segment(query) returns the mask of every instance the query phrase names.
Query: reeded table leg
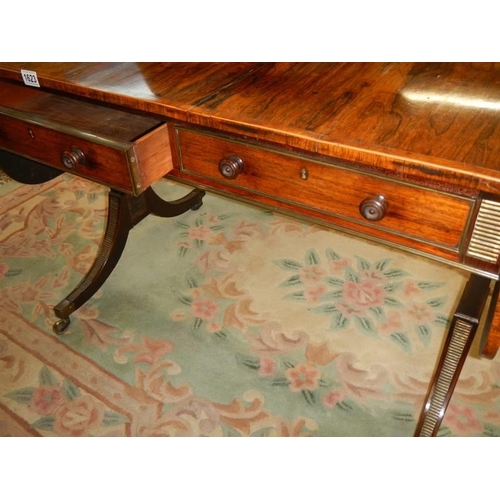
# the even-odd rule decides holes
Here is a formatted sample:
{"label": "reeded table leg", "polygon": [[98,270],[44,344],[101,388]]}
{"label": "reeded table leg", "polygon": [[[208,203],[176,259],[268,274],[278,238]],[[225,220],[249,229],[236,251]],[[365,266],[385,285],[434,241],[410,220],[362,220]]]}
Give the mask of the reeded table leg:
{"label": "reeded table leg", "polygon": [[477,275],[472,275],[467,283],[457,310],[454,315],[439,361],[438,366],[433,378],[427,398],[415,431],[415,436],[426,437],[436,436],[468,353],[476,332],[488,295],[491,280]]}
{"label": "reeded table leg", "polygon": [[500,306],[499,302],[500,288],[500,281],[497,281],[494,288],[483,332],[479,349],[479,355],[488,359],[493,359],[497,354],[500,344]]}
{"label": "reeded table leg", "polygon": [[173,217],[181,214],[190,209],[198,209],[201,205],[204,192],[196,189],[181,199],[169,202],[163,200],[150,188],[139,196],[135,197],[111,190],[109,195],[108,218],[103,240],[94,263],[86,275],[71,293],[53,308],[59,320],[54,324],[53,329],[55,333],[60,334],[64,333],[70,324],[69,316],[91,298],[104,283],[118,263],[126,243],[130,230],[148,215],[152,214],[162,217]]}

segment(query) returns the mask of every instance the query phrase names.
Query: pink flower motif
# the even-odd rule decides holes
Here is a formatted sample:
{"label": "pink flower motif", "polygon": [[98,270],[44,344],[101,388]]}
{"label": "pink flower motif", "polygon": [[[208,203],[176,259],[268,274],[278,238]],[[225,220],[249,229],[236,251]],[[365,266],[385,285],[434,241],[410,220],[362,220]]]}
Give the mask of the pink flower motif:
{"label": "pink flower motif", "polygon": [[387,316],[387,321],[379,323],[378,330],[383,334],[389,335],[403,328],[400,318],[400,314],[395,311],[388,311]]}
{"label": "pink flower motif", "polygon": [[462,407],[454,404],[450,404],[444,418],[443,424],[449,428],[453,434],[461,436],[474,435],[482,433],[483,429],[483,425],[476,415],[470,407]]}
{"label": "pink flower motif", "polygon": [[194,227],[189,229],[189,236],[191,239],[204,240],[208,239],[213,233],[212,230],[207,227],[203,225],[199,225],[201,226]]}
{"label": "pink flower motif", "polygon": [[331,390],[327,395],[323,396],[322,400],[324,405],[329,408],[332,408],[336,406],[336,405],[344,400],[344,395],[341,391],[335,390]]}
{"label": "pink flower motif", "polygon": [[73,436],[82,436],[101,425],[104,414],[104,408],[102,404],[93,400],[90,396],[84,395],[59,407],[55,414],[54,431],[60,435]]}
{"label": "pink flower motif", "polygon": [[312,288],[306,289],[304,293],[305,296],[308,301],[314,303],[318,303],[321,296],[322,295],[326,292],[326,286],[324,285],[317,285],[316,287]]}
{"label": "pink flower motif", "polygon": [[431,308],[426,304],[419,304],[413,303],[407,313],[413,318],[418,321],[427,321],[432,320],[433,314]]}
{"label": "pink flower motif", "polygon": [[193,316],[206,320],[210,320],[215,315],[219,308],[217,304],[213,300],[207,299],[200,299],[192,302],[191,307],[191,312]]}
{"label": "pink flower motif", "polygon": [[340,302],[336,304],[336,307],[344,316],[349,317],[358,316],[361,312],[358,308],[344,303]]}
{"label": "pink flower motif", "polygon": [[344,258],[341,259],[330,261],[330,272],[334,274],[336,274],[342,271],[348,266],[350,265],[350,259]]}
{"label": "pink flower motif", "polygon": [[276,372],[277,363],[276,359],[270,357],[264,356],[260,358],[260,367],[258,371],[259,375],[263,377],[268,377],[274,375]]}
{"label": "pink flower motif", "polygon": [[295,392],[306,390],[315,390],[318,386],[321,374],[312,364],[306,363],[302,363],[286,370],[285,374],[290,383],[290,389]]}
{"label": "pink flower motif", "polygon": [[343,305],[347,311],[356,312],[363,312],[369,309],[369,308],[382,305],[386,296],[386,292],[376,281],[365,281],[358,283],[348,281],[344,283],[343,290]]}
{"label": "pink flower motif", "polygon": [[322,267],[317,265],[313,265],[301,269],[299,272],[299,275],[302,282],[308,284],[315,284],[319,282],[326,274]]}
{"label": "pink flower motif", "polygon": [[64,402],[64,398],[62,388],[59,386],[41,386],[36,388],[34,392],[29,406],[31,410],[41,415],[50,415]]}
{"label": "pink flower motif", "polygon": [[410,281],[405,284],[404,288],[403,293],[407,297],[418,293],[420,290],[417,285],[412,281]]}

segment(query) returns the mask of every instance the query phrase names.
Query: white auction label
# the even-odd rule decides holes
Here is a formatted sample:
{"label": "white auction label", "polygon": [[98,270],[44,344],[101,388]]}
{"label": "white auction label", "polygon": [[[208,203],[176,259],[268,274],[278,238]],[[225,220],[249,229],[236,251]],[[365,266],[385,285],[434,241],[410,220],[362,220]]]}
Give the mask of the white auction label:
{"label": "white auction label", "polygon": [[26,70],[21,69],[21,73],[24,83],[29,86],[40,87],[36,72],[32,71]]}

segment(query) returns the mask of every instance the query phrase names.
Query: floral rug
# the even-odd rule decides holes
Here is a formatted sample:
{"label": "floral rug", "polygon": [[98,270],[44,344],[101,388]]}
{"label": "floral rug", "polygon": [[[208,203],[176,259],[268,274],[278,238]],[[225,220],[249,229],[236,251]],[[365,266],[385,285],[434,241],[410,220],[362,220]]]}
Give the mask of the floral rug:
{"label": "floral rug", "polygon": [[[106,189],[84,180],[67,175],[33,187],[6,181],[0,188],[0,436],[412,436],[447,327],[467,277],[466,273],[377,244],[210,194],[201,208],[172,219],[149,217],[132,230],[121,261],[102,289],[74,315],[68,332],[60,337],[51,332],[55,317],[52,308],[78,283],[94,259],[102,234],[107,201]],[[478,359],[473,346],[440,431],[441,436],[500,436],[500,361]],[[166,200],[184,195],[189,188],[164,179],[154,187]]]}

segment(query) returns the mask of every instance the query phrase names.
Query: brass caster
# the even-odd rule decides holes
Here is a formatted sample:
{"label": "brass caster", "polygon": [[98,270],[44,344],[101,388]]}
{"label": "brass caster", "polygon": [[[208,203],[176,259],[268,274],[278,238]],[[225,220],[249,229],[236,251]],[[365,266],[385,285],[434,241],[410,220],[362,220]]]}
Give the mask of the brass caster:
{"label": "brass caster", "polygon": [[70,319],[68,318],[64,318],[66,319],[61,319],[56,322],[53,326],[53,332],[58,335],[62,335],[68,328],[70,324]]}
{"label": "brass caster", "polygon": [[195,211],[199,209],[203,205],[203,201],[201,200],[200,200],[191,207],[191,210]]}

